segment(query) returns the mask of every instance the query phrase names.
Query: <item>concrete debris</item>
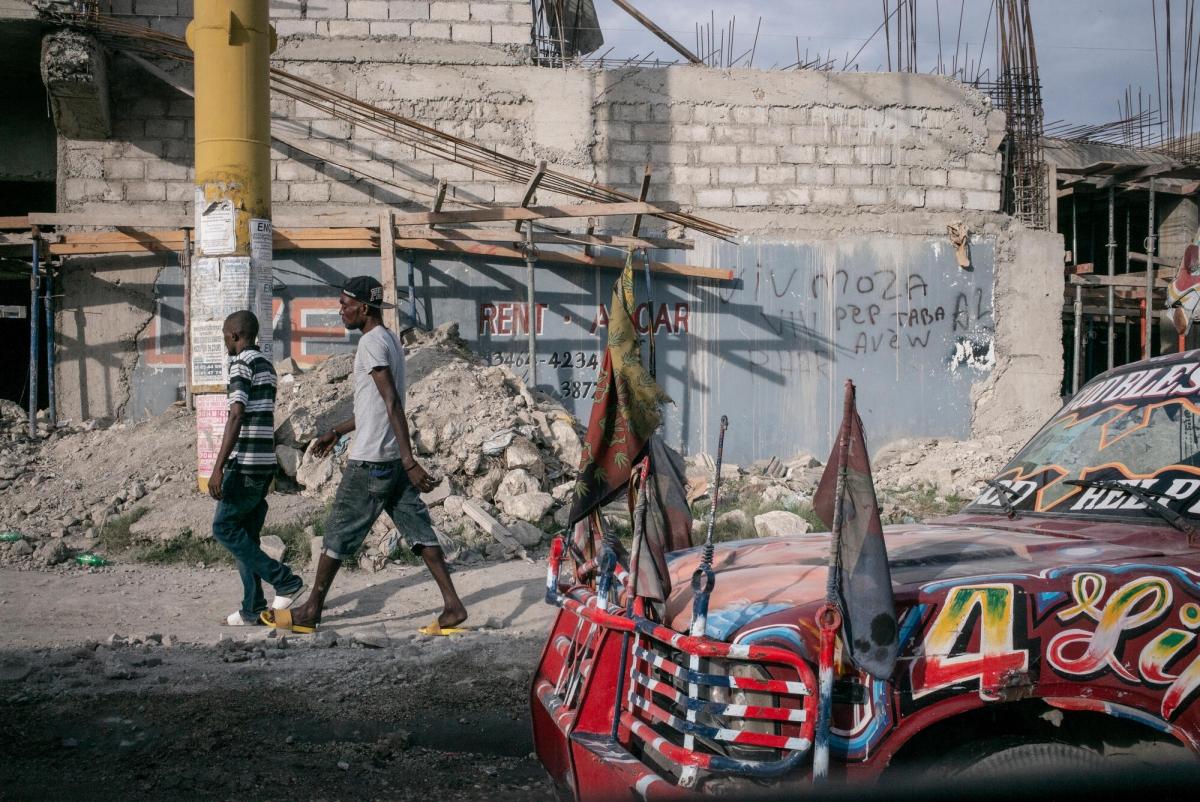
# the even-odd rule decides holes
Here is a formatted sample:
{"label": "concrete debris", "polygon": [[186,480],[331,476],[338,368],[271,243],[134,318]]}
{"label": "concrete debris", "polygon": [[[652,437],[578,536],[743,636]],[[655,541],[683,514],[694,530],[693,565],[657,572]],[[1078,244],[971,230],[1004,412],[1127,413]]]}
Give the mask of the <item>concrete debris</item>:
{"label": "concrete debris", "polygon": [[1021,445],[1019,441],[1006,442],[999,436],[994,435],[978,440],[904,439],[888,444],[875,455],[872,464],[876,486],[886,488],[924,483],[934,486],[940,495],[971,499],[980,492],[984,481],[997,475]]}
{"label": "concrete debris", "polygon": [[369,626],[354,630],[351,634],[351,638],[353,642],[371,648],[388,648],[391,644],[391,640],[382,623]]}
{"label": "concrete debris", "polygon": [[761,514],[754,517],[754,524],[755,530],[760,537],[769,537],[799,535],[807,533],[810,528],[809,524],[803,517],[787,511],[778,510]]}

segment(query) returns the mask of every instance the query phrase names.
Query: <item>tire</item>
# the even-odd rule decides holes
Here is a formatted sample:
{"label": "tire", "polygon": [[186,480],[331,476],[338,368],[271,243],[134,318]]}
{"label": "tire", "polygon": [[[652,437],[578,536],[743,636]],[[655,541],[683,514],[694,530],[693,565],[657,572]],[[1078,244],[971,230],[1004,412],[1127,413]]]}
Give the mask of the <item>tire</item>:
{"label": "tire", "polygon": [[1080,774],[1102,770],[1105,766],[1103,758],[1094,751],[1075,745],[1049,740],[1025,740],[1003,738],[970,745],[957,752],[949,772],[955,777],[966,781],[1011,780],[1018,778],[1052,774]]}

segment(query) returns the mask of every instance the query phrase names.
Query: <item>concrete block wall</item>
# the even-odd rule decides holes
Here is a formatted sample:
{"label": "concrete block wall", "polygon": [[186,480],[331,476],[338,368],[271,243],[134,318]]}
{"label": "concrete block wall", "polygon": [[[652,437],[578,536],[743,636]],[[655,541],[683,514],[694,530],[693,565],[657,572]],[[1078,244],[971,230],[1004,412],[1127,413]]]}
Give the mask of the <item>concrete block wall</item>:
{"label": "concrete block wall", "polygon": [[1004,128],[1004,115],[990,109],[985,97],[938,77],[897,74],[790,73],[735,70],[722,73],[684,68],[614,71],[598,75],[595,158],[601,180],[629,187],[636,185],[647,161],[669,190],[668,198],[703,209],[742,210],[786,209],[806,213],[849,210],[856,214],[920,210],[946,216],[997,212],[1000,204],[1000,143]]}
{"label": "concrete block wall", "polygon": [[[370,37],[374,39],[411,38],[518,47],[531,44],[532,6],[529,0],[270,0],[271,17],[281,40],[293,37]],[[192,15],[192,0],[106,0],[107,13],[130,22],[181,35]]]}

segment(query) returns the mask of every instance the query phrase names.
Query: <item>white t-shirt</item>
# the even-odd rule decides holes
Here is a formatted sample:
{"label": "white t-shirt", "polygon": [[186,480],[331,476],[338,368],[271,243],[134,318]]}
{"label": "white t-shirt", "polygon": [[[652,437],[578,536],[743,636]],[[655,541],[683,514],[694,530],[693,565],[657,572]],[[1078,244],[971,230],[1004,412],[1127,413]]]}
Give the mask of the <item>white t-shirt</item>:
{"label": "white t-shirt", "polygon": [[371,373],[375,367],[390,367],[398,397],[403,401],[405,394],[405,364],[403,347],[396,335],[380,324],[361,337],[357,346],[353,373],[355,432],[349,458],[353,460],[376,462],[400,460],[400,453],[382,397]]}

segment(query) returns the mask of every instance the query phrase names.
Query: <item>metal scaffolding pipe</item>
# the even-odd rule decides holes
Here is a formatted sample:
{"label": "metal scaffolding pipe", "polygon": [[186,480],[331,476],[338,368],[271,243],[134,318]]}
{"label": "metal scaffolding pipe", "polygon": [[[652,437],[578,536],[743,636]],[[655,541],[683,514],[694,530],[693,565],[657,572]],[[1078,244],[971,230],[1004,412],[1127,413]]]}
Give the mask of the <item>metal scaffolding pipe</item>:
{"label": "metal scaffolding pipe", "polygon": [[[1106,244],[1107,250],[1107,272],[1110,277],[1115,275],[1115,255],[1117,244],[1115,238],[1115,190],[1112,186],[1108,189],[1108,240]],[[1111,284],[1107,289],[1107,337],[1106,341],[1107,359],[1107,369],[1111,370],[1114,366],[1115,332],[1115,290]]]}
{"label": "metal scaffolding pipe", "polygon": [[48,420],[51,430],[57,426],[56,415],[55,352],[55,325],[53,299],[53,274],[48,268],[46,275],[43,299],[44,308],[45,344],[47,370]]}
{"label": "metal scaffolding pipe", "polygon": [[39,262],[40,258],[38,233],[35,229],[32,233],[32,254],[30,288],[31,293],[30,308],[30,345],[28,414],[29,437],[37,437],[37,423],[36,419],[37,409],[39,362],[40,330],[40,273]]}
{"label": "metal scaffolding pipe", "polygon": [[536,331],[537,319],[537,311],[535,297],[535,280],[536,252],[533,240],[533,225],[525,228],[526,237],[525,250],[527,290],[527,323],[528,345],[529,378],[528,385],[531,390],[537,387]]}
{"label": "metal scaffolding pipe", "polygon": [[[1076,285],[1073,312],[1072,380],[1071,387],[1072,394],[1077,393],[1081,385],[1082,373],[1081,359],[1082,347],[1081,335],[1082,325],[1082,289],[1081,285]],[[1072,195],[1072,260],[1073,268],[1078,267],[1077,204],[1076,196]]]}
{"label": "metal scaffolding pipe", "polygon": [[1147,262],[1144,313],[1144,334],[1143,359],[1149,359],[1152,352],[1153,296],[1154,277],[1156,273],[1153,258],[1156,254],[1155,182],[1155,178],[1150,176],[1149,183],[1148,224],[1148,235],[1146,241]]}

